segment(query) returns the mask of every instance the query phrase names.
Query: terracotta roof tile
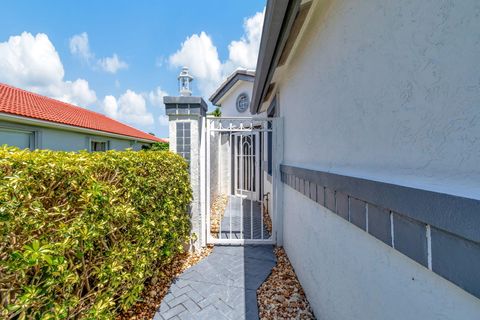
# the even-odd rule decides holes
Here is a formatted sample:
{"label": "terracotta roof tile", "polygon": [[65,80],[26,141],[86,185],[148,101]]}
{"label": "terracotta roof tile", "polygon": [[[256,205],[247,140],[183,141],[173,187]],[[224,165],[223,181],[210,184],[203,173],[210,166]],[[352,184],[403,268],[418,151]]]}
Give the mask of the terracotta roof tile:
{"label": "terracotta roof tile", "polygon": [[94,130],[122,135],[130,137],[162,142],[163,140],[127,125],[101,114],[70,104],[0,83],[0,113],[4,113],[62,124]]}

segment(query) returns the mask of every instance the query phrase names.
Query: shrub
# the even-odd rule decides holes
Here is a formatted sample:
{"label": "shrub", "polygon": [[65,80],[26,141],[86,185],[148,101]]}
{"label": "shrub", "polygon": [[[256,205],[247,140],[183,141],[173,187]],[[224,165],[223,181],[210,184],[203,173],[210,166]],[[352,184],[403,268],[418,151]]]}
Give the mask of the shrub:
{"label": "shrub", "polygon": [[168,151],[169,149],[169,143],[167,142],[156,142],[148,146],[142,146],[142,150],[157,151]]}
{"label": "shrub", "polygon": [[191,199],[191,192],[186,162],[179,156],[169,152],[152,152],[114,151],[91,153],[75,153],[40,150],[32,151],[0,147],[0,299],[0,318],[37,319],[77,318],[96,319],[113,317],[119,309],[125,310],[136,301],[143,288],[144,281],[158,268],[167,263],[182,250],[189,237],[190,225],[188,210]]}
{"label": "shrub", "polygon": [[210,113],[208,114],[215,117],[221,117],[222,115],[221,109],[218,107]]}

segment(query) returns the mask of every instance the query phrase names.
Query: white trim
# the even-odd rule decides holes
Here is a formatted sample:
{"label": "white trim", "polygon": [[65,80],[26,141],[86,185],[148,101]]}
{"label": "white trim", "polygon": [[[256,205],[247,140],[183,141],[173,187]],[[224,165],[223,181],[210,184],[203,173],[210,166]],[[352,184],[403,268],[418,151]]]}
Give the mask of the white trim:
{"label": "white trim", "polygon": [[391,240],[392,246],[395,250],[395,245],[394,228],[394,222],[393,213],[391,210],[389,216],[390,217],[390,221],[391,235]]}
{"label": "white trim", "polygon": [[284,151],[283,137],[284,133],[283,128],[283,118],[277,117],[275,121],[272,122],[273,134],[273,146],[272,150],[273,154],[272,163],[272,206],[272,236],[279,246],[283,246],[283,223],[284,219],[283,198],[284,198],[283,185],[280,180],[281,175],[280,168],[280,164],[283,163]]}
{"label": "white trim", "polygon": [[[255,79],[255,70],[246,69],[244,70],[236,70],[225,79],[216,90],[209,98],[208,100],[215,106],[221,107],[222,102],[226,99],[224,98],[229,95],[229,92],[235,90],[239,86],[241,82],[248,83],[253,83]],[[225,92],[224,89],[231,81],[235,81],[230,88],[228,88]],[[248,72],[253,72],[253,74],[248,74]],[[212,100],[216,100],[215,104]],[[219,96],[220,94],[220,98],[216,98]]]}
{"label": "white trim", "polygon": [[211,140],[210,133],[210,122],[207,118],[206,123],[205,147],[206,153],[206,169],[205,173],[206,187],[205,193],[206,192],[205,198],[206,202],[206,206],[205,207],[207,215],[206,216],[206,233],[208,238],[212,237],[211,236],[211,206],[210,183],[210,144]]}
{"label": "white trim", "polygon": [[368,234],[369,231],[369,207],[367,202],[365,202],[365,220],[366,224],[365,229]]}
{"label": "white trim", "polygon": [[264,245],[275,245],[275,241],[271,238],[267,239],[224,239],[222,238],[220,239],[209,236],[208,243],[212,244],[227,245],[247,245],[251,244]]}
{"label": "white trim", "polygon": [[[246,128],[248,129],[233,129],[233,131],[238,132],[273,132],[273,130],[271,129],[252,129]],[[210,129],[211,132],[228,132],[232,131],[232,130],[228,128],[223,128],[225,129]]]}
{"label": "white trim", "polygon": [[[200,131],[200,193],[200,210],[202,227],[201,228],[201,246],[204,247],[207,245],[206,237],[207,233],[207,228],[206,230],[207,223],[206,211],[208,211],[207,206],[206,199],[207,181],[205,173],[206,171],[206,166],[205,162],[207,157],[202,156],[206,154],[206,134],[208,131],[205,127],[205,118],[199,119]],[[210,222],[207,224],[210,225]]]}
{"label": "white trim", "polygon": [[29,134],[33,134],[35,132],[32,130],[23,129],[19,129],[12,127],[7,127],[0,125],[0,129],[5,131],[12,132],[16,132]]}
{"label": "white trim", "polygon": [[426,225],[426,229],[427,247],[427,265],[429,270],[432,270],[432,256],[431,237],[431,227],[430,225]]}
{"label": "white trim", "polygon": [[227,117],[221,116],[223,117],[208,116],[205,118],[212,120],[239,120],[264,121],[268,120],[269,121],[274,121],[279,118],[258,117],[241,116],[235,117],[231,116]]}
{"label": "white trim", "polygon": [[[110,150],[110,140],[104,139],[93,138],[89,138],[89,144],[88,148],[89,152],[104,152]],[[105,150],[95,151],[92,148],[92,143],[104,143],[105,145]]]}
{"label": "white trim", "polygon": [[[260,171],[259,169],[261,160],[260,157],[260,137],[259,133],[264,131],[249,131],[248,135],[241,132],[234,132],[232,134],[234,142],[234,172],[233,176],[234,188],[234,194],[238,196],[244,196],[248,199],[258,201],[260,194],[260,178],[255,179],[255,177],[260,177]],[[243,154],[244,146],[244,140],[249,137],[250,139],[250,154],[247,155]],[[253,150],[254,140],[255,142],[255,153]],[[253,172],[253,168],[255,168],[255,172]],[[255,185],[252,184],[255,180]]]}
{"label": "white trim", "polygon": [[154,143],[158,141],[153,140],[149,140],[141,138],[125,135],[118,134],[97,130],[85,128],[53,122],[37,119],[3,113],[0,112],[0,120],[12,121],[24,124],[40,126],[50,128],[61,129],[69,131],[79,132],[103,136],[117,138],[125,140],[135,140],[141,142]]}

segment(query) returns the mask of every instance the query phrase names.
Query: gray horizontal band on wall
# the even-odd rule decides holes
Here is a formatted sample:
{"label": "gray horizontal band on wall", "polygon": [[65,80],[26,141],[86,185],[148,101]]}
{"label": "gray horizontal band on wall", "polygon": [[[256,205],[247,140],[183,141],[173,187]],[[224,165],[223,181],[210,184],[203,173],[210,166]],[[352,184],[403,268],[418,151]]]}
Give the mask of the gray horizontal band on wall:
{"label": "gray horizontal band on wall", "polygon": [[[292,188],[335,213],[339,216],[360,228],[376,238],[474,295],[480,298],[480,247],[476,237],[471,238],[470,228],[463,229],[465,225],[478,225],[478,216],[473,213],[479,201],[443,194],[363,179],[285,165],[281,165],[281,180]],[[445,217],[456,217],[451,225],[444,226]]]}
{"label": "gray horizontal band on wall", "polygon": [[291,174],[297,177],[354,197],[382,207],[387,208],[411,218],[431,225],[480,244],[480,201],[451,195],[380,182],[308,169],[285,165],[281,165],[281,173]]}

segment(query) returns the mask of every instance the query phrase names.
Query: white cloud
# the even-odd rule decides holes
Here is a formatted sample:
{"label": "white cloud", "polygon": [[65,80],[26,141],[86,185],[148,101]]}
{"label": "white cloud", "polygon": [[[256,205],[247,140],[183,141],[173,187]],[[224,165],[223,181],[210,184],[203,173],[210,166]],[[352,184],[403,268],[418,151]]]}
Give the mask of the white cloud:
{"label": "white cloud", "polygon": [[96,94],[89,86],[88,82],[83,79],[79,79],[72,81],[64,81],[64,69],[58,53],[46,34],[40,33],[34,36],[30,33],[24,31],[21,35],[11,36],[6,42],[0,42],[0,81],[70,103],[82,105],[88,105],[96,101]]}
{"label": "white cloud", "polygon": [[104,71],[114,74],[119,70],[128,68],[128,64],[120,59],[117,54],[114,53],[111,57],[108,57],[96,59],[94,53],[90,49],[88,34],[84,31],[83,33],[75,35],[71,37],[69,43],[70,51],[72,55],[77,56],[84,61],[90,64],[94,59],[97,65]]}
{"label": "white cloud", "polygon": [[239,41],[232,41],[228,47],[229,51],[229,60],[233,65],[249,69],[255,68],[257,60],[260,43],[264,17],[264,12],[257,12],[255,15],[249,18],[244,20],[244,28],[245,34]]}
{"label": "white cloud", "polygon": [[88,34],[85,32],[82,33],[77,35],[75,35],[71,38],[70,39],[69,43],[70,51],[73,55],[75,55],[79,57],[83,60],[87,62],[88,62],[95,56],[91,53],[89,45]]}
{"label": "white cloud", "polygon": [[161,87],[158,87],[154,90],[149,92],[148,97],[148,99],[151,105],[158,107],[164,107],[163,98],[168,95],[168,93],[160,88]]}
{"label": "white cloud", "polygon": [[244,34],[239,40],[233,41],[228,45],[229,54],[229,58],[222,63],[219,57],[217,49],[209,35],[202,31],[200,34],[194,34],[189,37],[181,44],[181,48],[173,54],[168,59],[170,66],[177,67],[187,66],[190,70],[191,74],[195,77],[202,95],[207,96],[213,93],[220,83],[226,77],[237,68],[244,68],[253,69],[256,65],[263,24],[264,15],[264,11],[245,19],[244,24]]}
{"label": "white cloud", "polygon": [[[160,108],[160,113],[164,113],[165,107],[163,101],[164,96],[168,95],[168,93],[159,87],[147,93],[138,93],[132,90],[127,90],[117,98],[111,95],[105,96],[101,105],[105,114],[113,118],[132,125],[142,126],[148,128],[154,124],[154,117],[148,110],[147,105]],[[158,117],[158,124],[162,126],[168,125],[168,117],[162,115]]]}
{"label": "white cloud", "polygon": [[168,126],[169,120],[168,121],[168,116],[164,115],[165,111],[165,106],[163,100],[164,96],[167,96],[168,94],[167,92],[163,90],[159,87],[158,87],[154,90],[149,92],[148,94],[148,98],[149,102],[152,106],[159,107],[162,114],[158,118],[158,122],[160,126]]}
{"label": "white cloud", "polygon": [[90,89],[88,81],[82,79],[78,79],[74,81],[68,81],[64,82],[63,89],[63,95],[59,95],[58,98],[63,101],[84,106],[94,103],[97,99],[96,94],[94,90]]}
{"label": "white cloud", "polygon": [[164,115],[162,115],[158,117],[158,120],[161,126],[168,126],[169,124],[169,120],[168,116]]}
{"label": "white cloud", "polygon": [[105,97],[102,104],[104,112],[109,116],[115,119],[134,125],[139,125],[148,127],[153,125],[154,121],[152,114],[148,112],[145,99],[142,95],[131,90],[128,90],[117,99],[113,96],[109,95]]}
{"label": "white cloud", "polygon": [[107,116],[108,116],[115,119],[117,118],[117,114],[118,106],[117,101],[115,97],[111,95],[106,95],[103,101],[103,110]]}
{"label": "white cloud", "polygon": [[114,74],[119,70],[128,68],[128,64],[118,58],[117,54],[113,54],[113,56],[100,59],[98,61],[99,66],[105,71]]}
{"label": "white cloud", "polygon": [[35,37],[31,34],[25,32],[18,36],[12,36],[5,42],[0,42],[0,67],[1,71],[0,76],[3,81],[18,85],[23,84],[42,86],[63,80],[64,70],[58,54],[53,45],[45,34],[37,34]]}
{"label": "white cloud", "polygon": [[174,54],[169,57],[169,64],[176,67],[187,66],[190,68],[190,73],[195,77],[198,82],[198,86],[203,95],[207,95],[212,92],[221,80],[222,72],[222,66],[218,54],[217,49],[214,45],[211,38],[203,31],[199,34],[194,34],[186,39],[182,44],[180,49]]}

